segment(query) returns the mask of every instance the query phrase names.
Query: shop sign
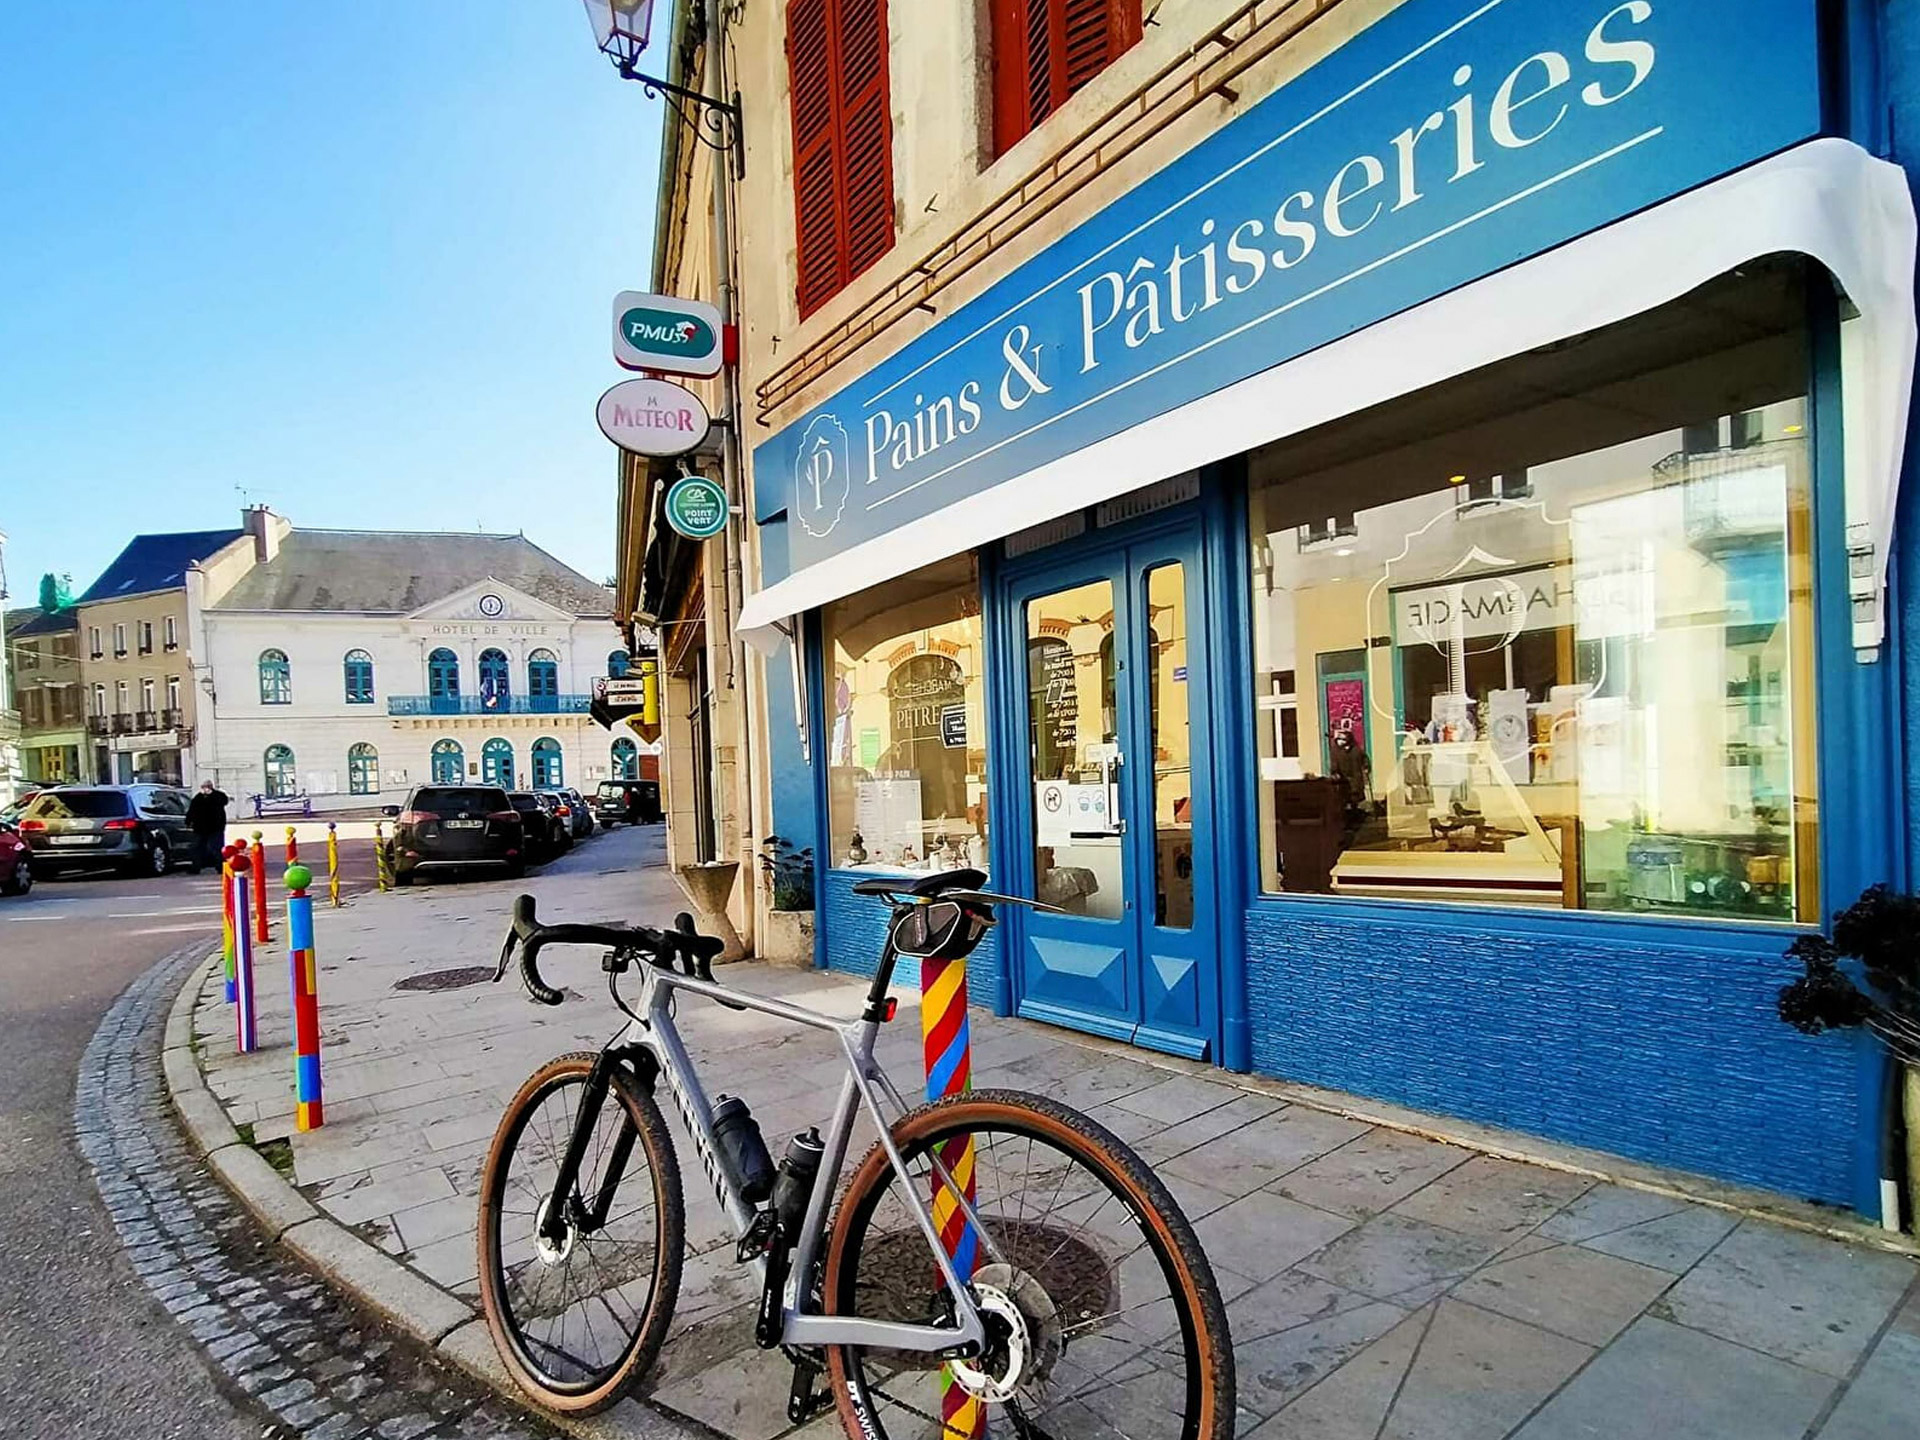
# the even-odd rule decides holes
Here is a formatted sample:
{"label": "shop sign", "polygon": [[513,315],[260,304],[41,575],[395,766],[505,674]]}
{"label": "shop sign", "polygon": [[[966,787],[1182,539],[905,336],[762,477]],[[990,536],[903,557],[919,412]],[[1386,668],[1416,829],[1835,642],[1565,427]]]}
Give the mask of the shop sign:
{"label": "shop sign", "polygon": [[717,375],[723,359],[722,322],[718,309],[706,302],[625,290],[615,296],[613,304],[613,355],[622,368],[703,377]]}
{"label": "shop sign", "polygon": [[797,571],[1194,400],[1820,133],[1818,0],[1749,0],[1738,6],[1694,0],[1410,0],[1069,233],[850,386],[803,415],[755,451],[757,519],[788,513],[791,569]]}
{"label": "shop sign", "polygon": [[705,439],[711,427],[711,418],[699,397],[675,382],[650,378],[638,378],[618,383],[603,394],[596,408],[596,417],[603,434],[621,449],[636,455],[660,458],[678,456],[696,449]]}
{"label": "shop sign", "polygon": [[724,490],[713,480],[700,476],[684,476],[669,487],[664,500],[665,517],[671,529],[690,539],[703,540],[721,533],[726,527],[729,510]]}
{"label": "shop sign", "polygon": [[941,711],[939,724],[942,746],[949,749],[964,749],[967,742],[966,710],[964,704],[948,705]]}

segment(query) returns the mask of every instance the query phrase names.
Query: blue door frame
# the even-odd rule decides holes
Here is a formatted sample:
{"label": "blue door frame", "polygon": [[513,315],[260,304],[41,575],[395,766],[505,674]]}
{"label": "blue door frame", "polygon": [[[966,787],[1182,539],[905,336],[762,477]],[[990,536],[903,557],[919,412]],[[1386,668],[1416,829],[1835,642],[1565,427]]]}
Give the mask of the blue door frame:
{"label": "blue door frame", "polygon": [[1159,924],[1156,879],[1160,862],[1151,710],[1154,691],[1147,576],[1167,564],[1183,567],[1187,678],[1159,681],[1186,685],[1191,773],[1191,867],[1195,877],[1216,875],[1221,816],[1216,805],[1216,714],[1210,683],[1210,590],[1202,507],[1190,504],[1138,524],[1101,532],[1001,566],[987,578],[989,714],[997,721],[990,777],[994,873],[1015,893],[1036,894],[1035,803],[1029,723],[1030,693],[1026,608],[1028,600],[1103,579],[1112,584],[1116,743],[1123,758],[1116,783],[1125,830],[1117,839],[1124,882],[1124,907],[1119,917],[1057,916],[1010,909],[1001,927],[1003,1010],[1195,1058],[1221,1059],[1221,964],[1224,914],[1216,887],[1196,883],[1191,926]]}

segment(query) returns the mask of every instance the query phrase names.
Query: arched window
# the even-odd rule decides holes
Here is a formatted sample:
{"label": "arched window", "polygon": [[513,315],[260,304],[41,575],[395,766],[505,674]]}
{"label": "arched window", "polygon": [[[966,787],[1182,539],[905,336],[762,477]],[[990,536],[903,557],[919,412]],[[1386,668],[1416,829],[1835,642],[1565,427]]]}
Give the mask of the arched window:
{"label": "arched window", "polygon": [[638,748],[632,740],[623,737],[615,740],[611,747],[611,766],[614,779],[638,779]]}
{"label": "arched window", "polygon": [[372,704],[374,697],[373,661],[369,653],[362,649],[354,649],[346,653],[343,661],[345,701],[349,704]]}
{"label": "arched window", "polygon": [[553,652],[544,648],[533,651],[528,658],[528,691],[531,708],[537,712],[553,712],[558,710],[558,668],[557,659]]}
{"label": "arched window", "polygon": [[285,652],[278,649],[268,649],[260,655],[258,663],[260,700],[263,705],[282,705],[291,703],[290,663]]}
{"label": "arched window", "polygon": [[562,749],[558,741],[550,737],[544,737],[535,741],[531,747],[532,783],[535,788],[556,788],[564,784]]}
{"label": "arched window", "polygon": [[606,673],[609,678],[619,678],[628,675],[631,669],[631,657],[625,649],[617,649],[609,653]]}
{"label": "arched window", "polygon": [[481,652],[478,661],[481,706],[483,710],[502,711],[509,709],[511,692],[509,662],[505,653],[497,648],[489,648]]}
{"label": "arched window", "polygon": [[465,773],[464,751],[461,745],[455,740],[448,738],[436,742],[431,751],[431,781],[437,785],[456,785],[463,781]]}
{"label": "arched window", "polygon": [[348,761],[350,793],[356,795],[369,795],[377,793],[379,789],[378,753],[374,746],[365,742],[352,745],[348,752]]}
{"label": "arched window", "polygon": [[278,744],[267,747],[264,755],[265,795],[269,798],[291,797],[297,793],[297,779],[294,754],[289,746]]}
{"label": "arched window", "polygon": [[428,680],[430,707],[434,713],[457,713],[459,709],[460,691],[459,660],[451,649],[443,647],[434,650],[428,657]]}
{"label": "arched window", "polygon": [[481,766],[482,781],[487,784],[500,786],[506,789],[514,789],[514,758],[511,742],[500,736],[486,741],[483,747]]}

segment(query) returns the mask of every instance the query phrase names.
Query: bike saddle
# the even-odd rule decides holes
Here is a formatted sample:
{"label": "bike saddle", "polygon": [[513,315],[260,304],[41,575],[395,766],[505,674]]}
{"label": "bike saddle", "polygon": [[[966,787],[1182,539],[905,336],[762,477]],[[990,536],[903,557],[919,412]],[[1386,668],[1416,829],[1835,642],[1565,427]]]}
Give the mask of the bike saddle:
{"label": "bike saddle", "polygon": [[937,898],[951,891],[976,891],[987,879],[985,873],[971,869],[959,869],[913,878],[902,876],[885,876],[856,882],[852,888],[855,894],[868,896],[903,895],[918,898]]}

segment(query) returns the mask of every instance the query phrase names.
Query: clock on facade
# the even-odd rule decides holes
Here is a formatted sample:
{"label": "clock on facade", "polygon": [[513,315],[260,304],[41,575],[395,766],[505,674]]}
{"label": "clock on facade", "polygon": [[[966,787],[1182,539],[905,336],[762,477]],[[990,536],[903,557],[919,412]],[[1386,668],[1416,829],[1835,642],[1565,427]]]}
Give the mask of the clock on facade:
{"label": "clock on facade", "polygon": [[488,593],[481,596],[478,603],[479,613],[488,618],[496,618],[504,612],[505,606],[504,600],[497,594]]}

